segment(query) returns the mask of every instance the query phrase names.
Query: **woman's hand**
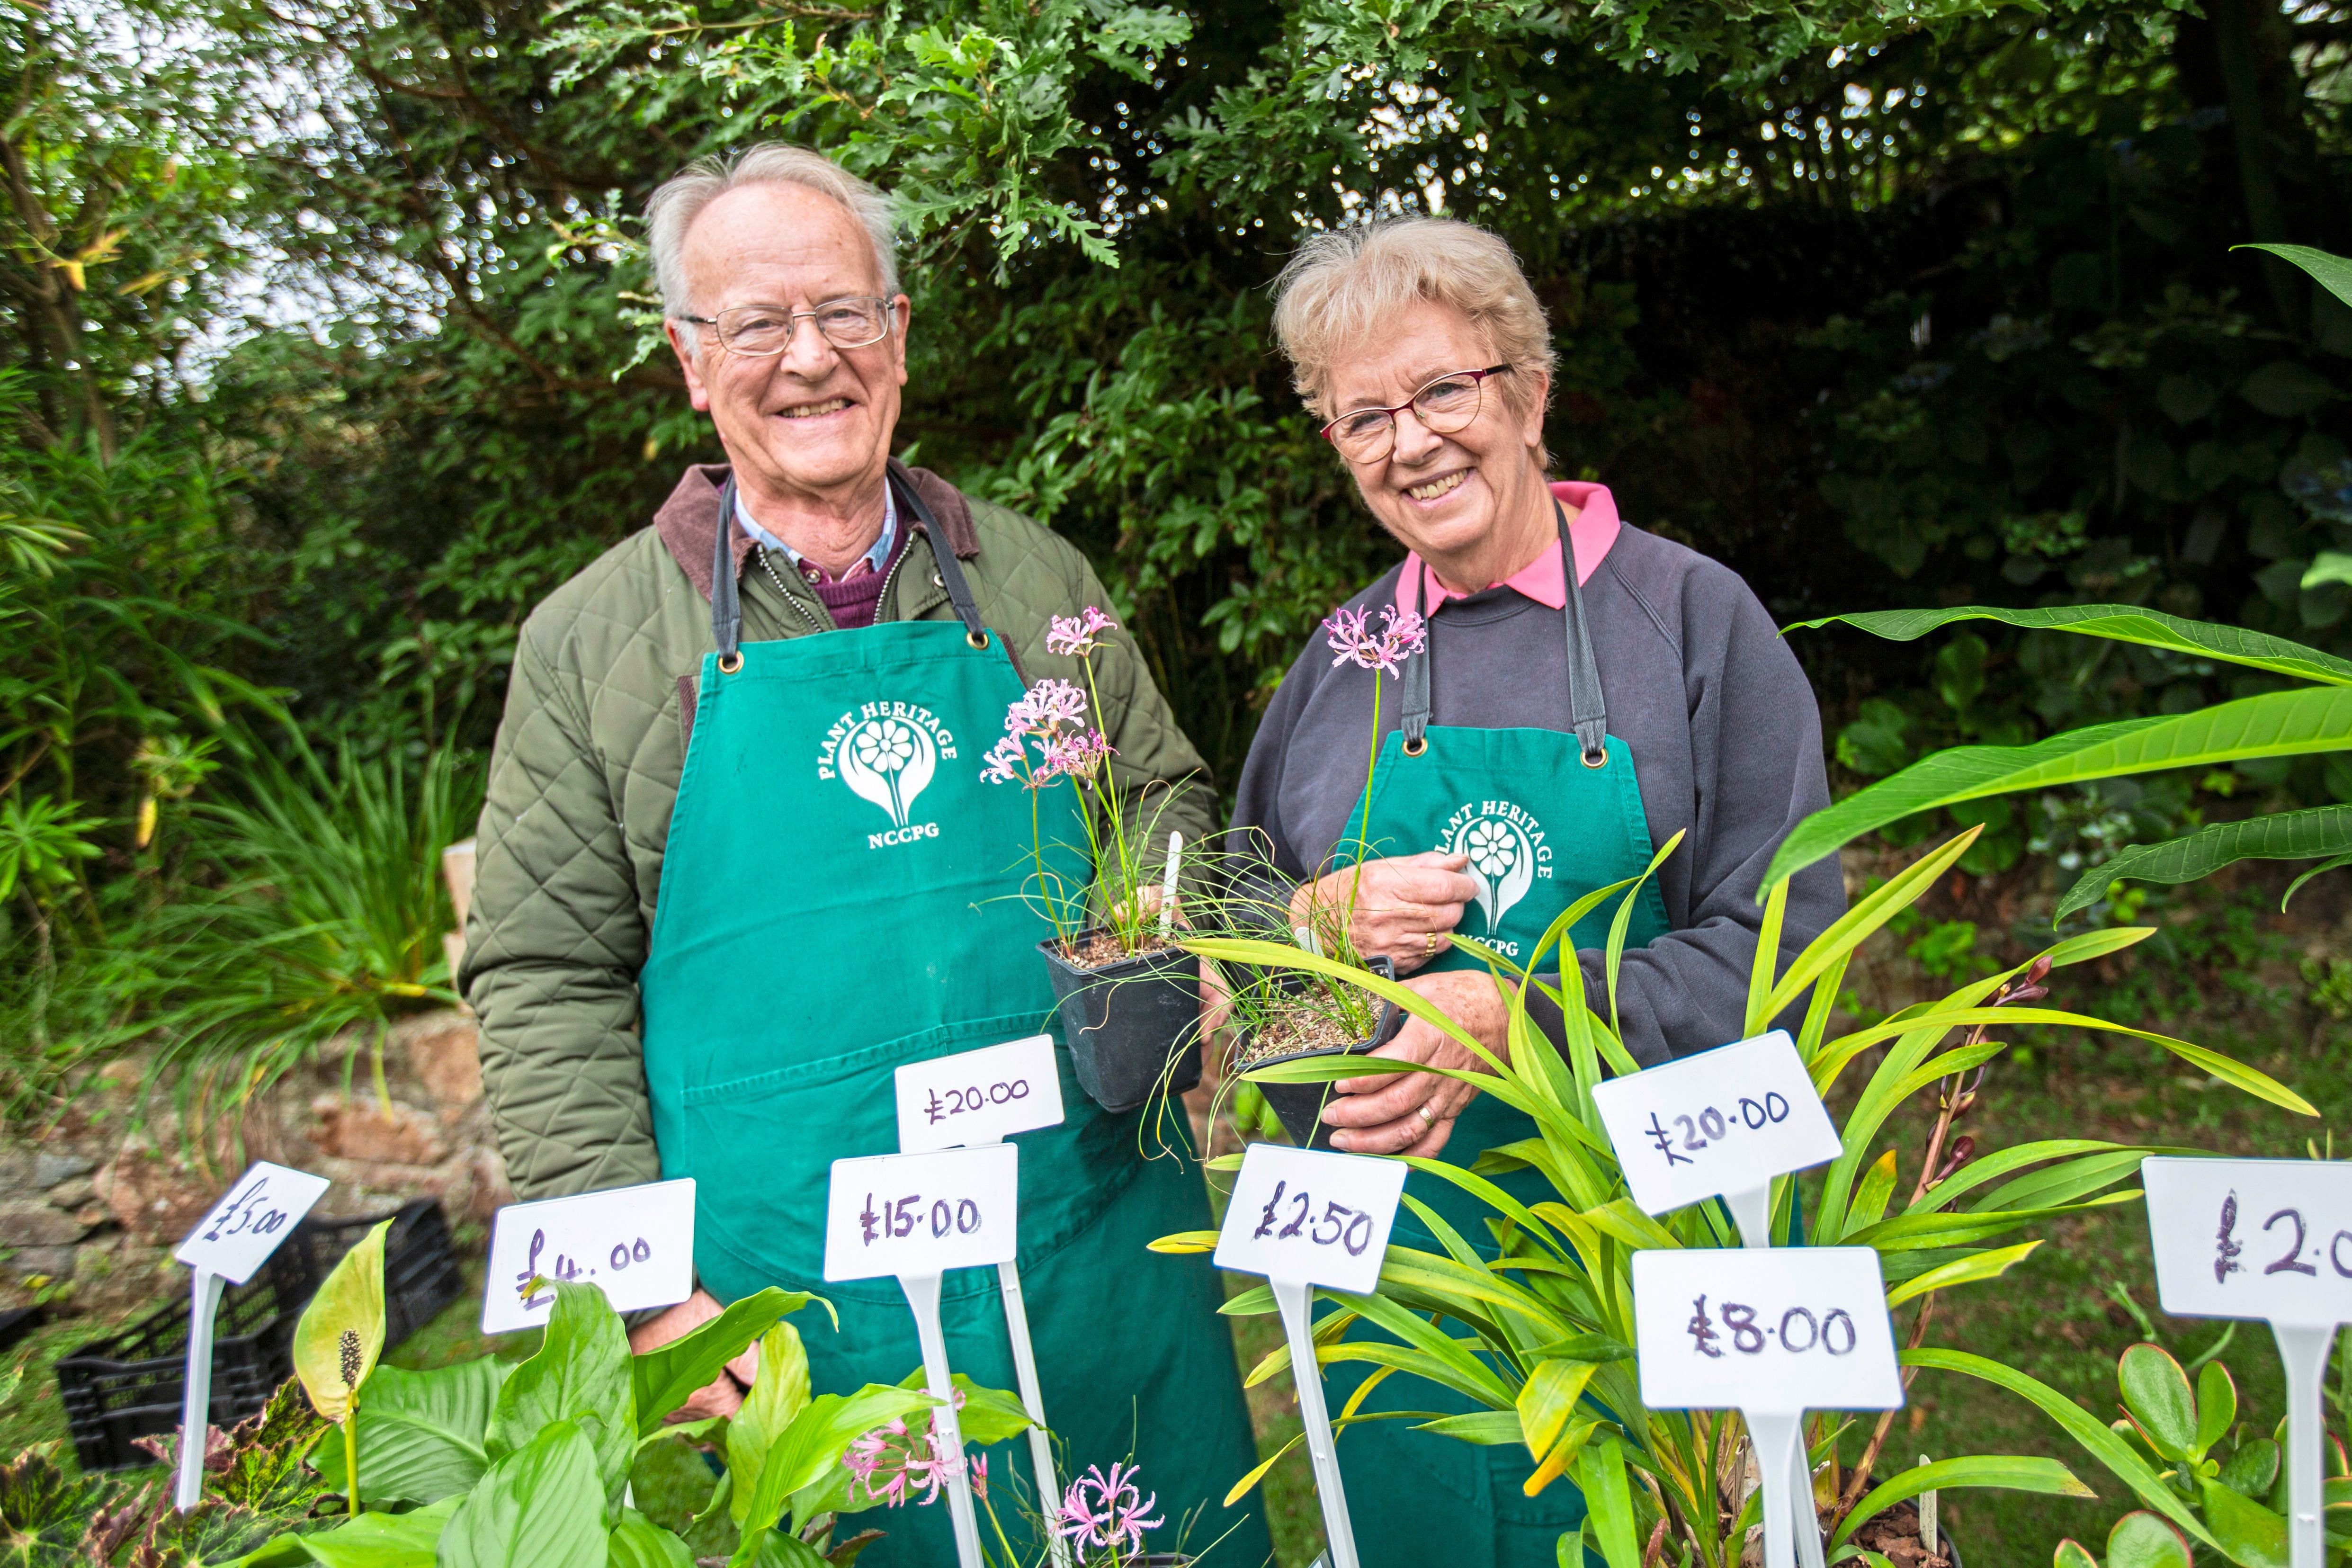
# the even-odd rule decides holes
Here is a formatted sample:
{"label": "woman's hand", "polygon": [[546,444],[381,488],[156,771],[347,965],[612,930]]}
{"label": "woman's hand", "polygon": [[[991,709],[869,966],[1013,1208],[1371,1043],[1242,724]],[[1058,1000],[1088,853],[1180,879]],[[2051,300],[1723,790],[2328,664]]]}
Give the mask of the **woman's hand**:
{"label": "woman's hand", "polygon": [[[1338,1097],[1325,1107],[1321,1120],[1336,1129],[1332,1146],[1347,1152],[1434,1156],[1447,1144],[1454,1120],[1479,1092],[1475,1086],[1429,1072],[1384,1073],[1338,1081]],[[1433,1003],[1498,1059],[1507,1058],[1508,1008],[1491,973],[1467,970],[1444,972],[1405,982],[1408,988]],[[1417,1017],[1409,1017],[1397,1038],[1370,1055],[1444,1068],[1486,1072],[1486,1066],[1452,1037]]]}
{"label": "woman's hand", "polygon": [[1477,897],[1478,883],[1466,873],[1468,857],[1431,852],[1371,859],[1358,867],[1334,871],[1301,887],[1291,901],[1293,926],[1319,927],[1312,913],[1335,921],[1355,900],[1348,938],[1362,958],[1388,956],[1402,974],[1418,970],[1448,946],[1467,904]]}

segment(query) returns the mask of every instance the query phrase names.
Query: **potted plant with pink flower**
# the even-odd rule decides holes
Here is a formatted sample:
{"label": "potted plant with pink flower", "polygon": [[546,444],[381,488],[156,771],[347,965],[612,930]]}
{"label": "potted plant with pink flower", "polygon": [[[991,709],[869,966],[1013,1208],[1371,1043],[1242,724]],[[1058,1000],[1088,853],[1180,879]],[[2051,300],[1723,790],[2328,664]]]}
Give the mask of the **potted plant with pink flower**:
{"label": "potted plant with pink flower", "polygon": [[[1173,792],[1131,792],[1112,763],[1117,753],[1092,717],[1101,712],[1093,658],[1117,623],[1097,606],[1087,606],[1079,616],[1052,617],[1048,650],[1080,661],[1086,686],[1057,679],[1039,679],[1006,710],[1005,733],[983,758],[982,778],[1027,789],[1032,804],[1031,866],[1023,894],[1053,924],[1054,935],[1038,945],[1049,969],[1078,1082],[1088,1096],[1111,1111],[1136,1109],[1158,1092],[1181,1093],[1198,1083],[1199,961],[1171,940],[1178,840],[1157,830]],[[1089,880],[1066,873],[1069,846],[1046,842],[1042,808],[1043,793],[1066,784],[1077,792]]]}

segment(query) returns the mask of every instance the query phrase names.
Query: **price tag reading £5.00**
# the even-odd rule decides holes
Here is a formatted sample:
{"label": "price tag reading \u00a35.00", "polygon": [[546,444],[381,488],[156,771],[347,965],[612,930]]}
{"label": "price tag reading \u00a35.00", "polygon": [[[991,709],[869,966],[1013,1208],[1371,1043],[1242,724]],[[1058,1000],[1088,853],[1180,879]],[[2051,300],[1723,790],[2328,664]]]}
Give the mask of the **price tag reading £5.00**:
{"label": "price tag reading \u00a35.00", "polygon": [[1017,1251],[1017,1145],[1001,1143],[922,1153],[835,1160],[831,1166],[824,1272],[827,1281],[940,1273],[947,1269],[992,1265],[1015,1258]]}
{"label": "price tag reading \u00a35.00", "polygon": [[484,1333],[499,1333],[546,1323],[555,1300],[552,1290],[530,1288],[534,1278],[595,1285],[615,1310],[625,1312],[676,1304],[692,1295],[696,1185],[691,1177],[505,1206],[496,1215],[489,1251],[482,1323]]}
{"label": "price tag reading \u00a35.00", "polygon": [[264,1162],[249,1168],[189,1234],[173,1255],[179,1262],[207,1271],[233,1284],[244,1284],[289,1235],[331,1184],[329,1179]]}
{"label": "price tag reading \u00a35.00", "polygon": [[900,1153],[909,1153],[993,1142],[1011,1134],[1060,1124],[1065,1115],[1057,1062],[1051,1036],[1042,1034],[995,1046],[910,1063],[898,1068],[894,1073]]}

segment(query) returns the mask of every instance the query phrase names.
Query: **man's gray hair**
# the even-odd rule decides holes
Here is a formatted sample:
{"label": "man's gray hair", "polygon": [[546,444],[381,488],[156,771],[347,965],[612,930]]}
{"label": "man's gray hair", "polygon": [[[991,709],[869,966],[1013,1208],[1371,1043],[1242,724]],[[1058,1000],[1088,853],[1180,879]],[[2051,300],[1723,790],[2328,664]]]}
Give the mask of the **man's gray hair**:
{"label": "man's gray hair", "polygon": [[[737,153],[698,159],[656,190],[646,205],[649,250],[665,315],[676,321],[694,311],[681,265],[684,238],[693,221],[713,200],[740,186],[761,184],[798,185],[838,201],[865,228],[873,244],[882,297],[890,298],[900,292],[896,260],[896,208],[891,197],[814,150],[782,142],[764,142]],[[696,335],[691,323],[681,323],[690,342]]]}

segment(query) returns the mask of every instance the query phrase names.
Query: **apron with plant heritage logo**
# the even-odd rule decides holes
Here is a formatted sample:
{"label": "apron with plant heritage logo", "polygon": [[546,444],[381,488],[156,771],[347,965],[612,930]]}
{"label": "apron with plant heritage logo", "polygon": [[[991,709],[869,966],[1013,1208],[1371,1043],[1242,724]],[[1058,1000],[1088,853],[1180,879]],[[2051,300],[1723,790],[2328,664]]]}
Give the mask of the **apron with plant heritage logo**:
{"label": "apron with plant heritage logo", "polygon": [[[1431,723],[1431,668],[1435,636],[1402,668],[1401,731],[1386,736],[1374,775],[1362,845],[1343,841],[1335,861],[1430,851],[1467,855],[1478,891],[1457,930],[1528,964],[1545,930],[1567,907],[1595,889],[1643,873],[1654,853],[1632,756],[1625,742],[1606,732],[1606,715],[1566,522],[1556,503],[1563,569],[1571,730],[1461,728]],[[1339,1447],[1365,1568],[1400,1568],[1443,1562],[1450,1568],[1555,1568],[1558,1536],[1584,1518],[1583,1499],[1568,1481],[1555,1481],[1532,1499],[1521,1488],[1534,1469],[1523,1446],[1481,1447],[1413,1429],[1411,1421],[1376,1421],[1349,1428]],[[1441,1158],[1466,1167],[1486,1149],[1537,1136],[1532,1119],[1483,1094],[1462,1112]],[[1405,1189],[1491,1256],[1488,1206],[1449,1183],[1415,1172]],[[1425,1379],[1398,1376],[1381,1384],[1363,1408],[1459,1413],[1480,1407]],[[1611,900],[1579,921],[1544,965],[1573,963],[1577,949],[1604,947],[1618,902]],[[1671,929],[1654,877],[1640,887],[1625,941],[1631,951]],[[1528,1168],[1493,1178],[1524,1203],[1559,1198],[1541,1173]],[[1408,1209],[1399,1208],[1392,1235],[1400,1246],[1443,1254],[1444,1249]],[[1372,1369],[1347,1363],[1330,1368],[1330,1403],[1339,1409]],[[1484,968],[1482,961],[1450,947],[1427,968]],[[1350,831],[1365,820],[1361,797],[1349,817]]]}
{"label": "apron with plant heritage logo", "polygon": [[[899,486],[898,507],[928,532],[956,622],[890,622],[846,632],[739,645],[740,616],[729,539],[735,510],[731,482],[723,498],[712,595],[716,652],[707,656],[667,845],[649,957],[640,975],[645,1063],[664,1176],[697,1180],[696,1263],[700,1284],[723,1303],[772,1285],[824,1296],[839,1317],[799,1316],[816,1394],[898,1382],[921,1363],[912,1315],[892,1278],[828,1285],[822,1277],[830,1162],[897,1151],[893,1070],[899,1065],[1045,1031],[1055,1004],[1037,943],[1051,929],[1021,896],[1034,801],[1024,788],[983,783],[981,759],[1024,687],[1001,639],[982,623],[961,566],[918,496]],[[1066,1124],[1020,1135],[1020,1265],[1047,1417],[1069,1472],[1134,1457],[1167,1524],[1152,1541],[1171,1547],[1188,1512],[1195,1548],[1243,1521],[1209,1562],[1256,1568],[1271,1549],[1254,1499],[1228,1510],[1222,1497],[1256,1461],[1217,1278],[1206,1259],[1148,1253],[1150,1239],[1212,1225],[1203,1182],[1180,1159],[1141,1157],[1142,1113],[1108,1114],[1081,1094],[1058,1037]],[[942,1315],[950,1364],[986,1386],[1016,1387],[995,1270],[967,1268],[945,1276]],[[936,1568],[955,1559],[944,1502],[863,1512],[851,1525],[887,1531],[859,1559],[865,1568]],[[1035,1561],[1034,1479],[1025,1439],[989,1454],[990,1499],[1007,1535]],[[1045,799],[1043,834],[1081,886],[1087,871],[1074,790]]]}

